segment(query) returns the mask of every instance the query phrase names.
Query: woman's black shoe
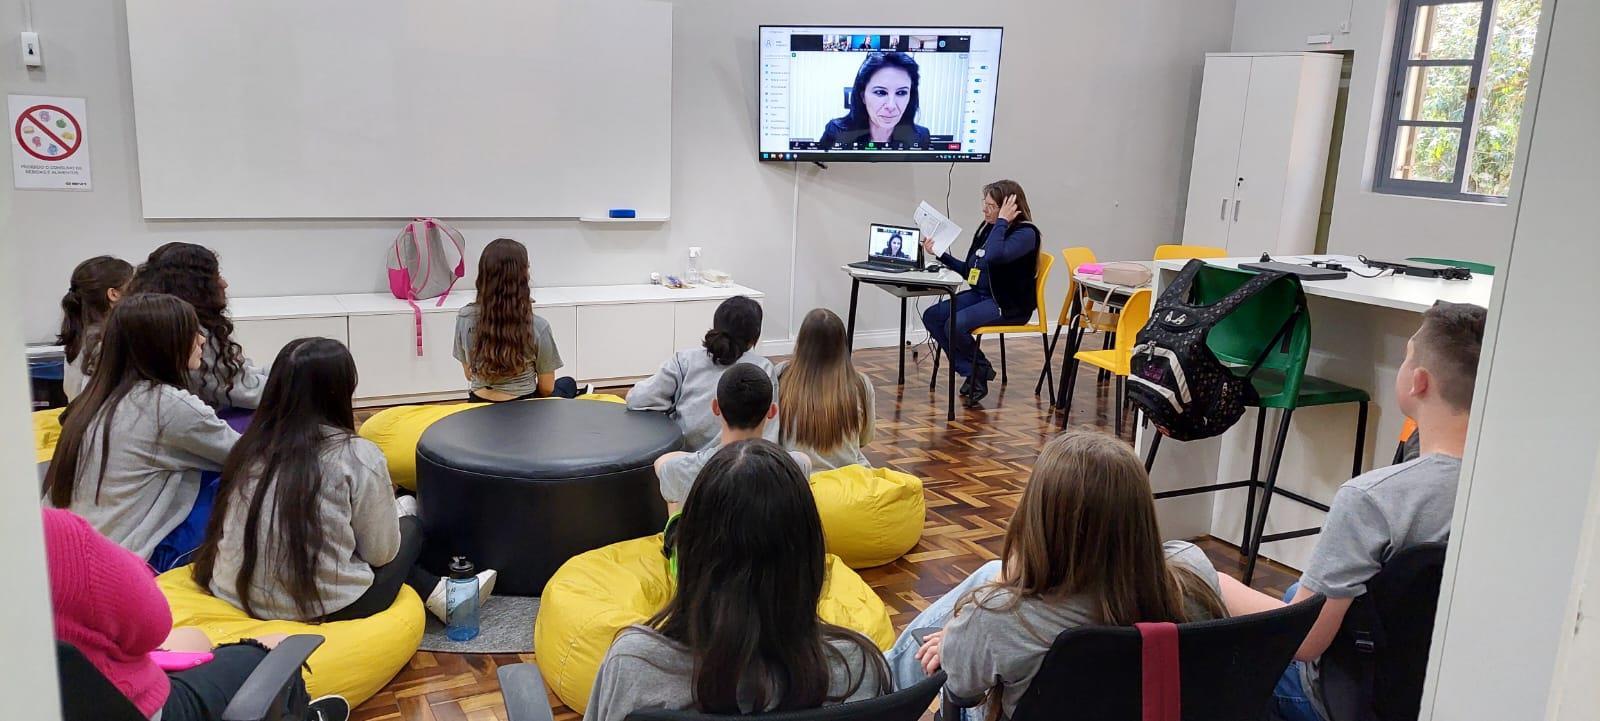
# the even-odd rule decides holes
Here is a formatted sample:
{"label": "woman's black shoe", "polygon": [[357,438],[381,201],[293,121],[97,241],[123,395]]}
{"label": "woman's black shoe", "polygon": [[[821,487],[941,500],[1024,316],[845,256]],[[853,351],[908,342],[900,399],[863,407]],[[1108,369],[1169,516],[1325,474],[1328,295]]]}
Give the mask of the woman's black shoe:
{"label": "woman's black shoe", "polygon": [[963,396],[963,405],[967,408],[974,408],[981,407],[981,400],[987,396],[989,392],[988,381],[980,377],[976,377],[968,393]]}

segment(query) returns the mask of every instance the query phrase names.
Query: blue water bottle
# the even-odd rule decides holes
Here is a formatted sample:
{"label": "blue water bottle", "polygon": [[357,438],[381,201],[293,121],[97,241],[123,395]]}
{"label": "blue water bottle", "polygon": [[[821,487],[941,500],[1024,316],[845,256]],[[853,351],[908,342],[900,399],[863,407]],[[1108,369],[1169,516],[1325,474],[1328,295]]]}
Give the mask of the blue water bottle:
{"label": "blue water bottle", "polygon": [[447,626],[446,635],[450,640],[458,642],[470,641],[479,634],[479,587],[473,564],[461,556],[455,556],[449,567],[450,577],[447,582],[446,591]]}

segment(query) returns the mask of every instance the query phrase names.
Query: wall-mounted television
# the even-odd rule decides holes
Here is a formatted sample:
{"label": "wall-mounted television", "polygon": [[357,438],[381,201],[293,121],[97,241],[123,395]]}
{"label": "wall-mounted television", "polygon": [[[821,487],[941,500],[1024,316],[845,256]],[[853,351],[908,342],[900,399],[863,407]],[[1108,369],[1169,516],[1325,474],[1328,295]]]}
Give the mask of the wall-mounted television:
{"label": "wall-mounted television", "polygon": [[1003,29],[996,27],[830,26],[761,26],[759,30],[759,159],[763,161],[836,161],[987,162],[990,157]]}

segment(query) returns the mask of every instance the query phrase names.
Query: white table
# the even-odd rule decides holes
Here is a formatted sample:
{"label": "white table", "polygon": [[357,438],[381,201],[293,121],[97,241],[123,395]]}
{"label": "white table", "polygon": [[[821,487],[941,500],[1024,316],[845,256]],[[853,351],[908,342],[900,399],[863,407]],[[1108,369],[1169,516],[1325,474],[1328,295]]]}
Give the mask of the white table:
{"label": "white table", "polygon": [[[1439,300],[1488,306],[1494,278],[1478,275],[1464,282],[1402,276],[1364,278],[1353,275],[1341,280],[1303,282],[1312,319],[1312,347],[1306,372],[1370,392],[1375,423],[1368,424],[1366,470],[1387,464],[1404,419],[1395,402],[1394,378],[1405,356],[1406,342],[1420,324],[1420,314]],[[1304,408],[1296,411],[1284,453],[1278,486],[1327,504],[1348,476],[1357,409],[1351,405]],[[1163,442],[1150,475],[1155,492],[1249,478],[1254,424],[1243,421],[1220,437],[1195,442]],[[1164,538],[1187,538],[1208,535],[1237,542],[1244,534],[1245,489],[1165,499],[1156,504]],[[1324,513],[1293,503],[1273,504],[1265,534],[1322,525]],[[1305,568],[1317,536],[1268,543],[1261,554],[1295,568]],[[1188,261],[1176,260],[1156,262],[1155,293],[1157,297]],[[1337,260],[1364,273],[1375,273],[1353,257],[1320,255],[1276,258],[1283,262],[1299,263],[1313,258]],[[1232,258],[1207,261],[1229,267],[1257,261],[1253,258]],[[1141,456],[1148,447],[1152,430],[1140,428],[1138,442]]]}
{"label": "white table", "polygon": [[[1068,345],[1062,361],[1059,385],[1053,404],[1057,412],[1061,414],[1061,424],[1067,426],[1073,385],[1073,363],[1076,353],[1080,350],[1083,334],[1082,317],[1090,300],[1118,310],[1135,291],[1148,285],[1130,286],[1107,282],[1101,275],[1087,275],[1079,273],[1073,275],[1075,294],[1071,301],[1072,306],[1071,317],[1068,323]],[[1059,324],[1047,350],[1046,364],[1049,363],[1061,331]],[[1154,261],[1116,261],[1142,265],[1154,272]],[[1106,377],[1103,370],[1098,377],[1102,380]],[[1114,337],[1114,333],[1107,337],[1108,343]],[[1038,383],[1043,383],[1043,373]]]}
{"label": "white table", "polygon": [[[844,265],[840,268],[850,276],[852,283],[847,324],[847,332],[851,348],[853,344],[859,287],[863,283],[876,286],[900,299],[900,323],[898,384],[903,386],[905,379],[905,363],[904,359],[906,342],[907,302],[908,298],[945,295],[951,300],[953,309],[955,296],[966,281],[961,275],[945,268],[935,272],[916,271],[901,273],[891,273],[859,268]],[[955,363],[948,363],[948,386],[947,421],[953,421],[955,416]],[[951,312],[948,321],[948,337],[953,337],[955,330],[955,313]],[[937,376],[930,381],[930,391],[936,384]]]}

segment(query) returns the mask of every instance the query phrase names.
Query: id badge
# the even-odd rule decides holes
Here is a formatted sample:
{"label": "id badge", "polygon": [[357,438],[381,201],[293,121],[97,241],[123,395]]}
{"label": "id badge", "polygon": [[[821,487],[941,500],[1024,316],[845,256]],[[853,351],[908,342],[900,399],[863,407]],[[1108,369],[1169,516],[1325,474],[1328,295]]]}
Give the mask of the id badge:
{"label": "id badge", "polygon": [[969,270],[966,281],[969,286],[977,286],[980,275],[980,268],[974,267]]}

